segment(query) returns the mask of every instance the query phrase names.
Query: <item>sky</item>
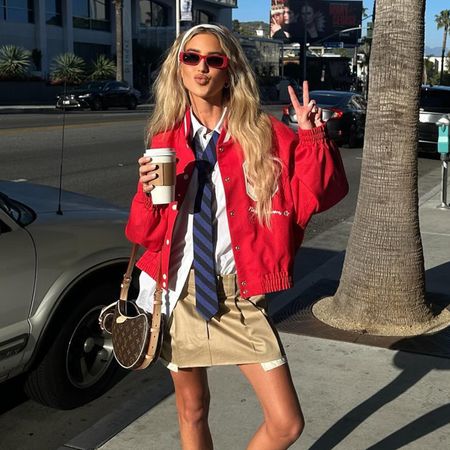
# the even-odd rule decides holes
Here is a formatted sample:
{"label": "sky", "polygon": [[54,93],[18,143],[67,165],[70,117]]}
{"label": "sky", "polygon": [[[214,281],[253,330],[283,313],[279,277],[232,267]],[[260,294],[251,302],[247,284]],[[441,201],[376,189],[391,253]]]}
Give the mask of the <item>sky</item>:
{"label": "sky", "polygon": [[[435,21],[434,19],[436,14],[445,9],[450,9],[450,3],[446,0],[426,0],[426,13],[425,22],[426,26],[425,35],[425,45],[429,47],[442,47],[443,29],[437,30]],[[233,9],[233,19],[236,19],[240,21],[247,21],[260,20],[266,22],[268,22],[271,0],[237,0],[239,8]],[[373,9],[373,0],[363,0],[363,6],[368,9],[368,14],[370,14]],[[255,7],[257,2],[258,7]]]}

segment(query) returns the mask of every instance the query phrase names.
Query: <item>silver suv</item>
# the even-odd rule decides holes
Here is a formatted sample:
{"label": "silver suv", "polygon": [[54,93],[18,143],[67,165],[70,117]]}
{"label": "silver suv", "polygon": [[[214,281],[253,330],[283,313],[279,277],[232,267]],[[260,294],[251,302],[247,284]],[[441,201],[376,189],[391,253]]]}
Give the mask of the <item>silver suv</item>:
{"label": "silver suv", "polygon": [[124,227],[128,213],[97,199],[63,191],[60,209],[58,205],[59,190],[46,186],[0,181],[0,378],[1,382],[22,373],[26,374],[25,391],[32,398],[46,405],[63,409],[74,408],[95,398],[104,392],[124,374],[113,359],[111,340],[99,330],[97,320],[100,309],[117,298],[130,247],[124,236]]}

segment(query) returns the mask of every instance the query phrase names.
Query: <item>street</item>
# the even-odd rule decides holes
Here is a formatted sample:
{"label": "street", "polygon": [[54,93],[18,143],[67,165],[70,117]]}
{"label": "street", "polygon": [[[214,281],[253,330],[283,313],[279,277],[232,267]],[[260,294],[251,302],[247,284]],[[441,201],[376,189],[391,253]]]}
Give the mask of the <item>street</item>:
{"label": "street", "polygon": [[[65,115],[65,125],[63,134],[63,114],[59,112],[44,114],[22,114],[0,115],[0,179],[11,180],[25,180],[36,183],[58,186],[62,153],[62,187],[66,189],[101,198],[127,209],[136,187],[137,177],[137,159],[145,149],[145,124],[148,113],[142,111],[130,112],[121,110],[98,113],[84,112],[70,112]],[[13,380],[0,385],[1,404],[0,411],[0,449],[19,449],[48,450],[55,449],[91,426],[107,413],[118,407],[125,398],[136,394],[136,387],[141,387],[168,375],[153,368],[148,371],[131,374],[99,400],[73,411],[56,411],[27,400],[20,391],[20,380]],[[350,185],[350,193],[337,207],[313,218],[307,231],[305,242],[352,216],[354,212],[359,184],[362,149],[341,148],[341,152]],[[419,183],[419,196],[439,183],[439,179],[421,178],[439,166],[439,161],[429,158],[419,158],[419,177],[426,181]],[[264,107],[270,113],[279,118],[281,114],[281,106]],[[65,146],[62,152],[63,137]]]}
{"label": "street", "polygon": [[[137,159],[145,150],[144,133],[148,111],[135,111],[114,110],[100,113],[77,111],[67,113],[65,119],[62,187],[66,189],[101,198],[123,207],[127,208],[136,188],[137,176]],[[20,114],[0,115],[0,179],[13,180],[24,180],[58,187],[63,135],[63,113],[56,112],[47,114]],[[349,195],[338,206],[312,219],[308,228],[305,240],[320,233],[353,215],[359,184],[362,149],[342,148],[341,154],[344,162],[350,187]],[[419,178],[438,166],[438,161],[426,158],[419,158]],[[281,105],[264,106],[267,112],[280,119],[281,113]],[[424,193],[433,186],[424,186]]]}

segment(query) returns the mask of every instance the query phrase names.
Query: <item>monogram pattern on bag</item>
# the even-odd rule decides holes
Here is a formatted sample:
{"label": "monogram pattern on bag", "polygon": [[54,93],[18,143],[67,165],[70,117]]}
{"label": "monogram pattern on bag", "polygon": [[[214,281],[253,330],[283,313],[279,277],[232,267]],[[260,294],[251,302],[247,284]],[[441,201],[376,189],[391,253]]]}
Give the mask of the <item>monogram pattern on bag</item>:
{"label": "monogram pattern on bag", "polygon": [[147,318],[145,312],[136,317],[127,318],[124,322],[118,323],[117,319],[120,315],[116,307],[112,330],[112,337],[113,349],[116,359],[121,366],[125,368],[132,368],[140,366],[145,358],[150,336],[148,329],[149,325],[148,322],[152,318]]}
{"label": "monogram pattern on bag", "polygon": [[[153,315],[144,311],[136,305],[134,305],[139,312],[139,316],[128,317],[119,313],[118,305],[116,304],[112,326],[112,340],[114,356],[119,364],[126,369],[140,369],[146,367],[157,360],[161,350],[165,323],[164,316],[161,317],[160,328],[152,331],[150,329]],[[156,345],[149,349],[151,335],[157,333]],[[147,357],[146,365],[144,363]]]}

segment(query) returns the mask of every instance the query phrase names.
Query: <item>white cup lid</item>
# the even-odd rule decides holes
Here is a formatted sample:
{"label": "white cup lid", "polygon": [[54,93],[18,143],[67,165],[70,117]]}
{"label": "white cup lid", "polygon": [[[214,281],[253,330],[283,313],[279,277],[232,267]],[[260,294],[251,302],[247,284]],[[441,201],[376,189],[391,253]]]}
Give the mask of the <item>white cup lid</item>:
{"label": "white cup lid", "polygon": [[152,149],[147,149],[145,152],[145,156],[172,156],[175,154],[175,150],[172,148],[150,148]]}

